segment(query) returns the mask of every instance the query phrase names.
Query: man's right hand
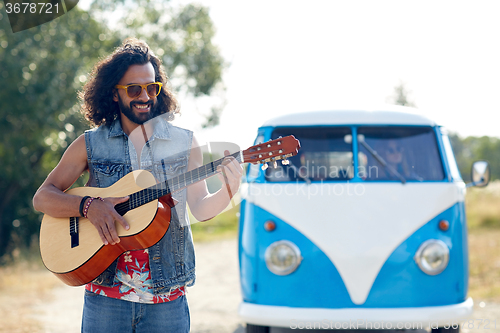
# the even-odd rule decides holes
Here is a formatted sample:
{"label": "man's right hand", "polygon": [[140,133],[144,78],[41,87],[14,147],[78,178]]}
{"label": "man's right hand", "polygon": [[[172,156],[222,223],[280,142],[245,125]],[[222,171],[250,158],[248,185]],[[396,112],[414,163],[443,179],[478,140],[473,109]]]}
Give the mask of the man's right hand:
{"label": "man's right hand", "polygon": [[127,231],[130,228],[128,223],[115,209],[115,205],[126,201],[130,198],[127,196],[118,198],[111,197],[100,200],[94,199],[88,208],[87,217],[96,228],[102,241],[106,245],[110,244],[114,245],[120,242],[120,239],[116,230],[115,221],[119,222]]}

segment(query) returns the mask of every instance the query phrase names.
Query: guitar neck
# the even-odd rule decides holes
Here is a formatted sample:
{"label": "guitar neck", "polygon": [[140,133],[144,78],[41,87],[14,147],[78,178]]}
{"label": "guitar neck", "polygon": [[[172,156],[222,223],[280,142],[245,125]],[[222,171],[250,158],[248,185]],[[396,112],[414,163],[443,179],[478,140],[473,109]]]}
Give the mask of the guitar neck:
{"label": "guitar neck", "polygon": [[[217,167],[223,163],[224,157],[180,175],[134,193],[130,195],[129,201],[122,204],[118,204],[115,208],[122,215],[128,211],[148,203],[161,197],[182,189],[190,185],[208,178],[218,173]],[[241,152],[238,152],[231,154],[239,163],[243,163]]]}
{"label": "guitar neck", "polygon": [[[210,177],[217,173],[217,167],[221,165],[225,157],[224,157],[163,182],[134,193],[130,195],[129,201],[116,205],[115,209],[122,215],[133,209],[176,191],[180,190],[190,185]],[[263,167],[267,167],[266,163],[273,162],[276,166],[276,161],[282,160],[284,164],[288,164],[287,158],[296,155],[300,146],[300,142],[291,135],[286,137],[272,140],[265,143],[260,143],[249,148],[243,151],[239,151],[229,155],[233,157],[240,163],[246,162],[251,163],[264,163]]]}

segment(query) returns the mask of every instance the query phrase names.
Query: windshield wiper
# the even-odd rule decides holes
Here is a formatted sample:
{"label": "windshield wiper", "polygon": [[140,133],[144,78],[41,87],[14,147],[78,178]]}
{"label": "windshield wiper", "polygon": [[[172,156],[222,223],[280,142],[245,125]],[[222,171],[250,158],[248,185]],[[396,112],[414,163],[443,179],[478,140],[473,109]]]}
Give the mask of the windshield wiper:
{"label": "windshield wiper", "polygon": [[358,141],[375,159],[385,168],[394,175],[400,180],[402,184],[406,184],[406,179],[393,167],[386,162],[377,152],[366,143],[364,139],[364,135],[358,135]]}

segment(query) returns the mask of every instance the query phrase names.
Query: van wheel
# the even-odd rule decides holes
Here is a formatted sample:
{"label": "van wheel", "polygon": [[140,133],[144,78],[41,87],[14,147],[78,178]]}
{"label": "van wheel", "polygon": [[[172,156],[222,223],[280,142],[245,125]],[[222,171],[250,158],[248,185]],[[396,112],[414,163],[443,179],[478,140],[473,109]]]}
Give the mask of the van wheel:
{"label": "van wheel", "polygon": [[246,333],[268,333],[270,332],[270,328],[266,326],[260,326],[249,324],[247,324],[246,329]]}
{"label": "van wheel", "polygon": [[432,333],[459,333],[459,327],[454,328],[452,327],[447,328],[441,327],[440,327],[436,329],[432,329]]}

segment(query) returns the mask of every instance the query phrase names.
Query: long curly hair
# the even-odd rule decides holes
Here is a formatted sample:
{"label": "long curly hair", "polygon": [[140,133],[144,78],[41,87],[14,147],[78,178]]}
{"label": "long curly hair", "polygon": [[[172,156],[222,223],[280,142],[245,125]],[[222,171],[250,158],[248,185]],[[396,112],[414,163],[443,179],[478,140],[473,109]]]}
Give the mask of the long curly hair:
{"label": "long curly hair", "polygon": [[155,81],[164,84],[157,98],[156,106],[153,117],[163,114],[169,113],[169,120],[173,119],[174,114],[179,112],[179,108],[178,103],[172,92],[166,86],[168,78],[162,68],[160,59],[154,54],[146,43],[135,38],[128,38],[109,56],[97,63],[90,75],[90,80],[86,83],[82,92],[80,92],[80,98],[83,102],[81,112],[85,117],[93,126],[110,125],[119,115],[119,106],[113,99],[113,93],[116,89],[115,87],[131,65],[141,65],[151,63],[155,72]]}

